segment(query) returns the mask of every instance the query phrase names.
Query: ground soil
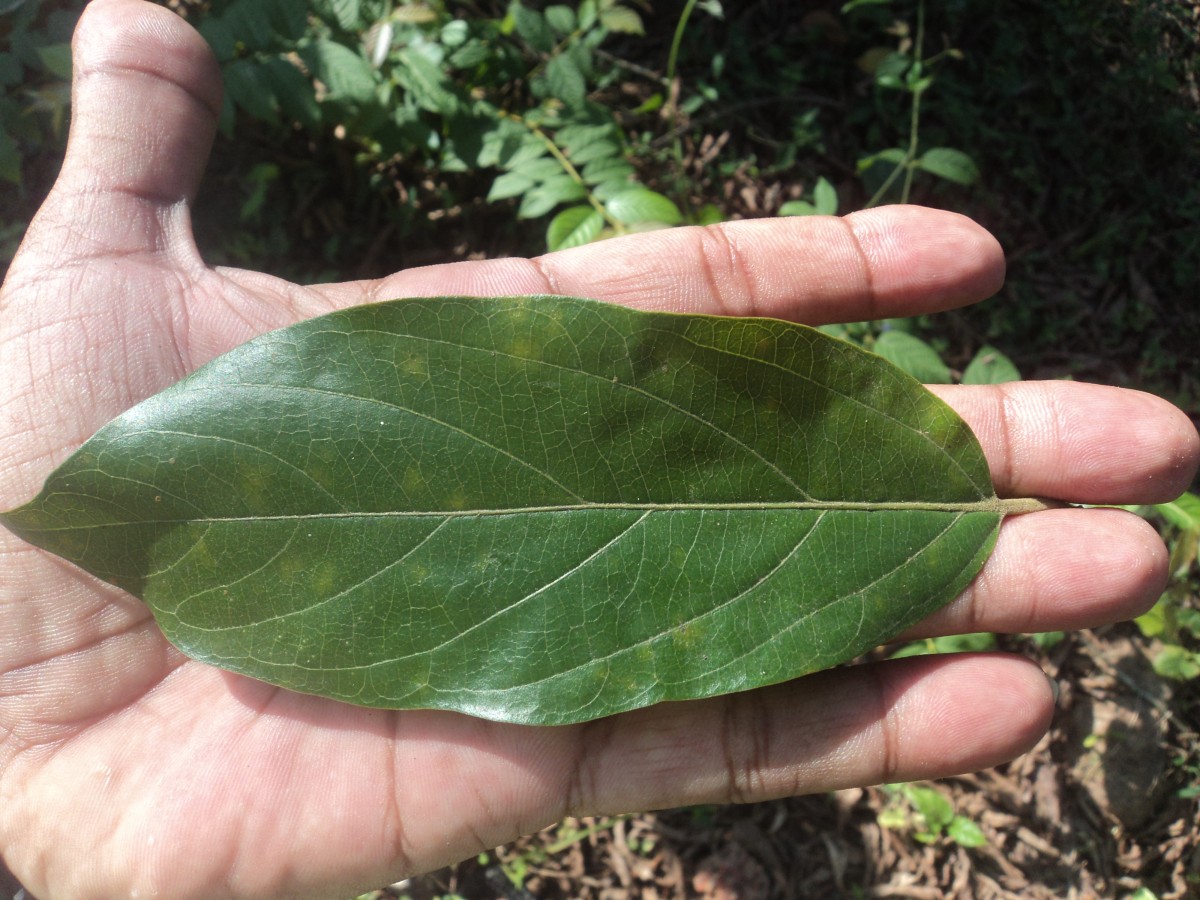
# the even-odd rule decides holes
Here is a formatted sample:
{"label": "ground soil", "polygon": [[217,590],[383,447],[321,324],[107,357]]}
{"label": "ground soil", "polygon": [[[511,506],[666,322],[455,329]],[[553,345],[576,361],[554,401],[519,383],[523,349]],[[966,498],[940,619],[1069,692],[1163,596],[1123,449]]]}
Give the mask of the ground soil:
{"label": "ground soil", "polygon": [[1148,663],[1156,648],[1129,625],[1072,634],[1045,652],[1015,638],[1012,647],[1035,657],[1059,686],[1058,714],[1050,731],[1031,752],[1004,766],[940,781],[933,785],[987,836],[985,845],[967,849],[945,836],[921,841],[922,823],[897,790],[883,786],[746,805],[679,809],[611,819],[573,819],[464,863],[378,892],[377,897],[431,898],[453,893],[474,900],[544,898],[754,900],[881,897],[968,900],[1127,898],[1173,900],[1200,896],[1200,775],[1195,768],[1200,728],[1200,687],[1161,680]]}

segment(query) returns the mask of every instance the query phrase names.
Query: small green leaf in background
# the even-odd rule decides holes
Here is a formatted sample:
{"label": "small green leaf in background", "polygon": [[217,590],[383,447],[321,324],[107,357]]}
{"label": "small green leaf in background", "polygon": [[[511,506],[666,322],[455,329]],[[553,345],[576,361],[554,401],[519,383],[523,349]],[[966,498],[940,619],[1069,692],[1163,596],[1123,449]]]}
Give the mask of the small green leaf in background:
{"label": "small green leaf in background", "polygon": [[334,41],[320,39],[298,51],[305,64],[318,80],[324,83],[332,100],[346,100],[357,103],[365,103],[374,100],[377,82],[375,71],[363,56]]}
{"label": "small green leaf in background", "polygon": [[1189,681],[1200,677],[1200,653],[1195,653],[1181,646],[1173,644],[1167,644],[1153,657],[1152,664],[1155,672],[1162,677],[1180,681]]}
{"label": "small green leaf in background", "polygon": [[1052,648],[1063,641],[1066,636],[1064,631],[1050,631],[1049,632],[1029,633],[1028,638],[1035,646],[1044,651]]}
{"label": "small green leaf in background", "polygon": [[982,451],[969,429],[945,404],[882,359],[807,327],[781,321],[643,312],[588,300],[537,296],[514,298],[421,298],[353,307],[261,336],[235,349],[106,425],[51,475],[37,499],[0,517],[7,528],[146,600],[167,637],[194,658],[288,688],[369,706],[449,709],[500,720],[537,724],[578,722],[662,701],[711,696],[777,682],[849,660],[921,620],[959,594],[989,556],[1003,515],[1028,503],[997,500]]}
{"label": "small green leaf in background", "polygon": [[560,204],[585,199],[587,194],[583,185],[564,173],[560,173],[541,182],[524,193],[518,209],[518,218],[526,219],[537,218],[548,213]]}
{"label": "small green leaf in background", "polygon": [[320,107],[316,100],[313,84],[289,58],[278,56],[263,61],[262,70],[268,84],[270,93],[278,103],[282,113],[300,123],[303,127],[315,130],[320,127],[322,119]]}
{"label": "small green leaf in background", "polygon": [[644,26],[640,15],[634,10],[627,7],[615,5],[603,10],[600,14],[601,24],[610,31],[641,36],[645,34]]}
{"label": "small green leaf in background", "polygon": [[45,71],[54,76],[66,80],[70,80],[72,76],[72,63],[71,48],[69,43],[42,46],[37,49],[38,58]]}
{"label": "small green leaf in background", "polygon": [[587,205],[568,208],[559,213],[552,219],[547,231],[547,243],[549,250],[554,251],[584,245],[598,237],[604,226],[604,217],[599,211]]}
{"label": "small green leaf in background", "polygon": [[947,836],[961,846],[969,848],[975,848],[983,846],[988,842],[986,836],[978,824],[964,816],[956,815],[949,824],[946,830]]}
{"label": "small green leaf in background", "polygon": [[570,53],[561,53],[551,59],[546,68],[546,80],[552,95],[563,102],[570,108],[582,107],[586,99],[587,84],[585,76]]}
{"label": "small green leaf in background", "polygon": [[974,162],[966,153],[950,148],[932,148],[924,153],[917,161],[918,166],[926,172],[968,187],[978,182],[980,174]]}
{"label": "small green leaf in background", "polygon": [[1160,598],[1151,609],[1135,618],[1134,622],[1143,636],[1149,638],[1154,638],[1162,636],[1167,633],[1169,629],[1173,629],[1172,612],[1172,603],[1166,598]]}
{"label": "small green leaf in background", "polygon": [[963,372],[962,383],[979,385],[984,384],[995,384],[1018,381],[1022,379],[1016,367],[1008,358],[993,347],[984,345],[976,354]]}
{"label": "small green leaf in background", "polygon": [[813,200],[817,213],[821,215],[836,215],[839,204],[836,190],[826,178],[819,177],[813,191]]}
{"label": "small green leaf in background", "polygon": [[400,65],[397,71],[397,78],[422,108],[439,114],[448,115],[455,113],[459,109],[460,101],[441,68],[427,57],[409,48],[399,54]]}
{"label": "small green leaf in background", "polygon": [[545,19],[550,28],[560,36],[566,36],[572,33],[576,27],[576,13],[571,7],[563,5],[552,5],[545,8],[544,13]]}
{"label": "small green leaf in background", "polygon": [[337,23],[343,30],[350,31],[358,29],[361,25],[360,0],[317,0],[314,4],[318,14],[328,17],[332,16]]}
{"label": "small green leaf in background", "polygon": [[916,810],[925,821],[927,836],[936,838],[954,818],[954,809],[949,799],[936,789],[908,783],[905,787],[905,794]]}
{"label": "small green leaf in background", "polygon": [[879,335],[872,347],[873,351],[923,383],[930,384],[944,384],[953,382],[952,373],[933,348],[929,344],[913,335],[897,330],[888,330]]}
{"label": "small green leaf in background", "polygon": [[984,652],[996,649],[996,636],[989,632],[947,635],[907,643],[891,654],[890,658],[896,659],[933,654]]}
{"label": "small green leaf in background", "polygon": [[1184,531],[1200,531],[1200,496],[1188,491],[1175,500],[1155,506],[1155,510],[1174,526]]}
{"label": "small green leaf in background", "polygon": [[486,199],[490,202],[496,202],[521,195],[532,188],[536,182],[532,178],[520,171],[514,171],[501,174],[493,182]]}
{"label": "small green leaf in background", "polygon": [[226,94],[235,105],[255,119],[264,122],[275,122],[278,118],[275,96],[267,76],[267,69],[254,60],[248,59],[237,59],[224,67],[223,72]]}
{"label": "small green leaf in background", "polygon": [[808,216],[817,215],[818,211],[813,204],[803,200],[794,200],[783,203],[780,207],[778,215],[783,216]]}
{"label": "small green leaf in background", "polygon": [[535,50],[542,53],[548,53],[554,48],[555,38],[553,33],[543,14],[522,4],[515,0],[509,6],[509,16],[513,23],[516,33]]}
{"label": "small green leaf in background", "polygon": [[635,225],[650,222],[656,222],[668,225],[676,225],[682,223],[682,215],[676,205],[668,198],[661,194],[642,187],[635,187],[624,190],[607,200],[605,207],[608,213],[616,220],[626,225]]}
{"label": "small green leaf in background", "polygon": [[812,202],[801,200],[789,201],[781,205],[778,215],[786,216],[836,215],[839,203],[836,190],[826,178],[819,177],[814,187]]}

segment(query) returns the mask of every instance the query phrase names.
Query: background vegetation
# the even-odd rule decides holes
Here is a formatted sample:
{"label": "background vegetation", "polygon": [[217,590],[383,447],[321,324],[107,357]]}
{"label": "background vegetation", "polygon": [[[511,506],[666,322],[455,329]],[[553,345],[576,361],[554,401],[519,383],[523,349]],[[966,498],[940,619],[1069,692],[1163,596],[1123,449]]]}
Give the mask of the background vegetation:
{"label": "background vegetation", "polygon": [[[210,262],[259,268],[304,282],[379,275],[409,266],[464,258],[534,253],[639,230],[745,217],[845,212],[887,202],[914,202],[960,210],[990,227],[1007,249],[1010,277],[1000,296],[974,309],[904,322],[859,323],[841,331],[933,381],[1063,376],[1152,389],[1200,416],[1200,302],[1200,6],[1183,0],[942,0],[852,0],[848,3],[601,0],[549,4],[535,0],[166,0],[200,29],[219,59],[228,89],[214,162],[196,211],[198,241]],[[1200,503],[1191,496],[1146,513],[1161,525],[1173,550],[1174,581],[1159,607],[1135,624],[1077,635],[977,636],[900,650],[919,653],[1002,646],[1036,655],[1064,687],[1064,716],[1038,751],[1013,767],[947,785],[882,789],[805,801],[573,823],[390,894],[462,891],[465,895],[648,896],[680,890],[717,897],[725,876],[739,878],[741,896],[806,896],[805,890],[876,896],[901,875],[913,896],[1053,896],[1088,888],[1104,896],[1180,897],[1200,884],[1200,840],[1195,823],[1200,786],[1200,616],[1196,556]],[[64,0],[0,0],[0,266],[6,265],[59,167],[69,112],[69,37],[81,4]],[[1144,815],[1089,787],[1127,778],[1159,807]],[[1122,770],[1118,751],[1148,736],[1139,775]]]}

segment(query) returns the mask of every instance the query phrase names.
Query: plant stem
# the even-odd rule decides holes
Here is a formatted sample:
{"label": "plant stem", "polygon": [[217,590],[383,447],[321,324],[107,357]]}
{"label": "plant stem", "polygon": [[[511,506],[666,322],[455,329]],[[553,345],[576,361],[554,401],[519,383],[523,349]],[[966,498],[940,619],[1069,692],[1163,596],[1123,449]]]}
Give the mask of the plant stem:
{"label": "plant stem", "polygon": [[[682,41],[688,22],[697,3],[697,0],[688,0],[678,19],[668,56],[666,79],[668,123],[670,132],[676,132],[676,128],[678,112],[677,93],[675,86],[678,56]],[[676,133],[674,144],[674,154],[678,173],[682,178],[683,160],[681,137]]]}
{"label": "plant stem", "polygon": [[588,202],[596,211],[600,213],[617,234],[624,234],[627,230],[623,224],[610,215],[605,207],[588,187],[582,175],[553,139],[539,127],[530,123],[520,115],[509,113],[503,110],[497,110],[497,115],[501,118],[508,118],[514,120],[527,129],[545,145],[552,156],[569,176],[583,188]]}
{"label": "plant stem", "polygon": [[[882,201],[888,191],[903,171],[905,180],[902,190],[900,203],[908,203],[915,169],[914,162],[918,150],[921,96],[924,90],[919,85],[911,90],[913,97],[910,115],[910,125],[909,144],[904,156],[864,207],[872,208]],[[917,32],[913,49],[913,65],[923,65],[921,57],[924,37],[924,1],[918,3],[918,17]]]}
{"label": "plant stem", "polygon": [[[905,179],[900,201],[903,205],[908,203],[911,192],[912,181],[915,173],[914,162],[918,148],[919,122],[921,98],[924,90],[918,78],[918,84],[913,91],[913,99],[910,120],[910,142],[906,157],[908,162],[905,168]],[[924,0],[918,3],[917,20],[917,32],[914,48],[914,64],[922,66],[922,76],[926,67],[922,57],[924,33]]]}

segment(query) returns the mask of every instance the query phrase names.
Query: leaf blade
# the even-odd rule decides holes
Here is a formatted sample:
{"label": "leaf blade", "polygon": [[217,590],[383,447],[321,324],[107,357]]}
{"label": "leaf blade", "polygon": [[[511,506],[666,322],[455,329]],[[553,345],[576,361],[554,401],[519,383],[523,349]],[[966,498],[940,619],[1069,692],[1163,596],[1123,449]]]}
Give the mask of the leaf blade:
{"label": "leaf blade", "polygon": [[[146,599],[168,636],[195,657],[288,687],[369,705],[447,708],[505,720],[547,724],[579,721],[662,700],[711,695],[777,681],[840,662],[923,617],[961,591],[989,552],[999,520],[983,456],[966,426],[911,380],[857,349],[788,323],[646,313],[561,297],[496,300],[439,298],[363,306],[262,336],[107,425],[49,480],[40,500],[4,517],[8,526]],[[868,446],[881,427],[891,437],[853,472],[837,471],[839,446]],[[940,458],[937,479],[919,476]],[[80,488],[91,498],[80,522]]]}

